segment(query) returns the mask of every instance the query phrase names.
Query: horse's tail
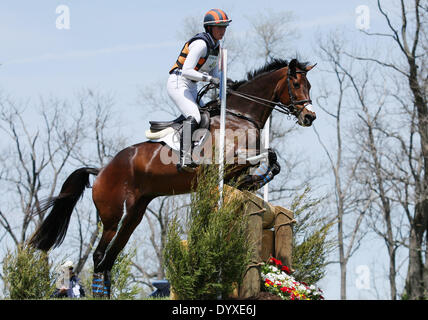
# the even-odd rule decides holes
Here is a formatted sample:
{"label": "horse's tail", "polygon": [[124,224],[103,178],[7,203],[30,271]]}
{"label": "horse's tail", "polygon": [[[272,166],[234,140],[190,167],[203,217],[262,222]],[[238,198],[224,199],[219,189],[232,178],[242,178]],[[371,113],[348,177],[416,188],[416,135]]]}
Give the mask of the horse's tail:
{"label": "horse's tail", "polygon": [[40,214],[52,207],[52,210],[32,236],[29,241],[30,245],[41,250],[46,251],[53,247],[58,247],[64,240],[68,227],[72,212],[78,200],[83,194],[85,187],[89,187],[89,174],[98,175],[100,170],[95,168],[84,167],[74,171],[65,181],[58,196],[49,198],[43,201],[39,209],[33,211],[33,214]]}

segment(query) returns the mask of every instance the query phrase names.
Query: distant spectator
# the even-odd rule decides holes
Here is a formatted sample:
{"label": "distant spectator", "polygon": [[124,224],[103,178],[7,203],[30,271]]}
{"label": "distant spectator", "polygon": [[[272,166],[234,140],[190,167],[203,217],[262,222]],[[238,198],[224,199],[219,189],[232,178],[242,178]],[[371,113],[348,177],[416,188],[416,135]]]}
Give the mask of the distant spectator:
{"label": "distant spectator", "polygon": [[56,284],[56,289],[52,296],[52,297],[57,298],[62,298],[66,297],[71,298],[77,298],[84,297],[85,293],[83,288],[79,282],[79,278],[75,274],[73,270],[74,266],[72,261],[66,261],[60,268],[58,278]]}

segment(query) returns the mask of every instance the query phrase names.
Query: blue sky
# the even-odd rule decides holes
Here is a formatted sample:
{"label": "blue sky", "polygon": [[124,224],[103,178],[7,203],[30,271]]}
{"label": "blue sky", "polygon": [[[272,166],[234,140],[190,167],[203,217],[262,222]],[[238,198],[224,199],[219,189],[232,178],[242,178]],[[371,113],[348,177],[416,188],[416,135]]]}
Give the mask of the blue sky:
{"label": "blue sky", "polygon": [[[268,1],[261,5],[260,1],[187,1],[178,3],[174,1],[3,1],[0,5],[0,39],[1,43],[0,62],[1,63],[0,84],[4,90],[22,96],[32,96],[42,94],[67,94],[83,87],[96,87],[113,90],[120,99],[131,96],[136,87],[166,78],[170,67],[183,43],[177,39],[177,30],[182,29],[184,17],[201,15],[201,21],[204,13],[212,7],[222,7],[233,20],[231,27],[235,33],[248,30],[248,23],[245,17],[266,9],[283,10],[291,10],[295,13],[301,34],[299,45],[309,51],[313,33],[320,30],[340,26],[353,27],[355,7],[367,1],[300,1],[297,7],[294,1]],[[70,8],[70,30],[58,30],[55,25],[57,15],[54,9],[63,3]],[[126,105],[132,101],[121,101]]]}
{"label": "blue sky", "polygon": [[[24,99],[36,99],[40,95],[70,96],[86,87],[112,92],[115,96],[116,108],[125,114],[137,131],[133,137],[129,137],[131,141],[143,140],[143,132],[148,126],[148,118],[159,119],[157,114],[148,115],[142,105],[136,105],[138,88],[159,81],[166,81],[169,70],[183,45],[176,32],[183,27],[183,21],[186,17],[199,15],[202,21],[204,13],[212,8],[223,8],[233,21],[230,27],[237,34],[248,31],[247,17],[268,9],[276,11],[287,10],[293,11],[297,19],[296,23],[301,35],[290,55],[298,52],[306,58],[316,60],[313,50],[318,34],[326,34],[332,30],[355,31],[356,7],[360,5],[368,5],[371,11],[371,26],[375,27],[379,20],[374,1],[361,0],[333,1],[302,0],[298,1],[280,0],[258,1],[247,0],[229,1],[104,1],[96,0],[52,1],[22,1],[2,0],[0,4],[0,87],[5,93]],[[327,297],[334,299],[339,297],[338,269],[332,269],[323,282]],[[67,5],[70,10],[70,30],[57,30],[55,23],[58,15],[55,11],[58,5]],[[371,264],[360,257],[359,262],[351,263],[349,269],[351,288],[353,279],[353,268],[360,263]],[[355,298],[374,297],[360,292],[355,292],[349,296]],[[312,130],[308,134],[314,142]]]}
{"label": "blue sky", "polygon": [[[0,2],[0,64],[0,89],[19,98],[34,98],[40,95],[71,96],[83,88],[90,88],[112,93],[121,111],[131,111],[134,124],[145,130],[149,127],[144,106],[136,105],[139,88],[157,82],[166,82],[169,70],[174,62],[183,43],[178,37],[178,31],[182,29],[184,18],[191,16],[200,16],[202,21],[204,13],[213,8],[223,8],[233,21],[229,29],[236,34],[244,34],[249,28],[248,18],[266,10],[279,11],[292,11],[296,18],[296,25],[299,30],[300,37],[282,58],[288,58],[296,53],[310,60],[316,60],[313,51],[317,35],[336,29],[355,30],[355,8],[362,4],[372,6],[371,24],[376,21],[374,3],[366,0],[328,1],[302,0],[297,6],[295,1],[274,0],[264,1],[187,1],[178,3],[174,1],[82,1],[15,1],[8,0]],[[55,9],[60,5],[67,5],[70,10],[70,30],[56,29],[57,14]],[[131,137],[131,142],[138,142],[139,136]],[[152,119],[159,120],[159,115],[154,114]],[[243,70],[239,77],[243,76],[247,70]]]}

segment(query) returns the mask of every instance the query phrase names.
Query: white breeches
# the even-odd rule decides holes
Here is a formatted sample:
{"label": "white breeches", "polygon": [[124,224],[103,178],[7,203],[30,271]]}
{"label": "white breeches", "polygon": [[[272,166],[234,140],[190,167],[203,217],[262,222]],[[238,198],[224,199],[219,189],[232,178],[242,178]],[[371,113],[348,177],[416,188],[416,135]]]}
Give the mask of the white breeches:
{"label": "white breeches", "polygon": [[167,86],[167,91],[169,96],[179,109],[180,111],[186,118],[190,116],[194,117],[199,124],[201,119],[198,104],[196,103],[197,95],[197,84],[187,79],[180,75],[172,74],[168,77]]}

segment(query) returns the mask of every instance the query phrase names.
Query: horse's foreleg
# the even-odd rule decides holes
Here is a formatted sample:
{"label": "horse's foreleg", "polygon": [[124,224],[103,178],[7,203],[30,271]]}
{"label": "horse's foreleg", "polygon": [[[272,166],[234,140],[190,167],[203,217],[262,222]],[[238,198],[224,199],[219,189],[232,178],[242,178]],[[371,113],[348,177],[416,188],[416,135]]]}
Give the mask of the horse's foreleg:
{"label": "horse's foreleg", "polygon": [[266,171],[264,173],[260,174],[255,174],[250,176],[252,181],[252,186],[248,189],[253,190],[257,190],[261,188],[271,181],[273,180],[274,176],[278,174],[280,170],[280,167],[278,163],[275,163],[271,166],[267,166],[266,164],[265,168],[267,167]]}
{"label": "horse's foreleg", "polygon": [[271,181],[279,173],[281,168],[277,160],[276,154],[273,150],[269,148],[266,156],[260,158],[259,160],[264,159],[264,161],[260,162],[256,165],[252,165],[251,162],[248,162],[249,170],[247,170],[247,174],[242,176],[238,182],[238,187],[241,191],[244,189],[254,191],[259,189]]}

